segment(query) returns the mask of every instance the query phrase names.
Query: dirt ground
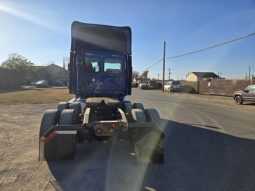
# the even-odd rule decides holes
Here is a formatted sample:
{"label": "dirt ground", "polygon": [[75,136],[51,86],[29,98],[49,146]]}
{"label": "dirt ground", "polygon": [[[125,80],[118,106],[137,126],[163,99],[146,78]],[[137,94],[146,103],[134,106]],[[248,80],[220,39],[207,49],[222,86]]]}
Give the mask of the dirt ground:
{"label": "dirt ground", "polygon": [[55,106],[51,104],[42,104],[38,105],[30,104],[23,104],[21,105],[1,105],[0,116],[0,155],[0,190],[47,190],[51,188],[55,191],[54,187],[50,186],[50,182],[52,177],[47,167],[47,163],[38,161],[38,134],[40,121],[44,110],[47,108],[51,108]]}

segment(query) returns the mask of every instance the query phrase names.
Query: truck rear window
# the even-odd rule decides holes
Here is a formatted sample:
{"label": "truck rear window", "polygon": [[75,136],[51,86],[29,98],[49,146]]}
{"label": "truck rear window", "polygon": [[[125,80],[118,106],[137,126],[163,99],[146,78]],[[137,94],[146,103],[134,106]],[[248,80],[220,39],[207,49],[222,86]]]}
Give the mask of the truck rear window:
{"label": "truck rear window", "polygon": [[120,59],[112,58],[108,59],[109,58],[105,59],[104,60],[104,72],[111,73],[120,73],[121,71],[122,60]]}
{"label": "truck rear window", "polygon": [[99,58],[90,58],[86,57],[85,59],[84,66],[84,71],[87,72],[99,72],[99,62],[100,62]]}

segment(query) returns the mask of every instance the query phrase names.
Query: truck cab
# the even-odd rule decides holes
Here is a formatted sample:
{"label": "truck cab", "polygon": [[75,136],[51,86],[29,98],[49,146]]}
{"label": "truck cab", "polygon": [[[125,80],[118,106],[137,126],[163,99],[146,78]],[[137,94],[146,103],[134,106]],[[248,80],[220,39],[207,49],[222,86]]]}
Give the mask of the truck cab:
{"label": "truck cab", "polygon": [[[131,94],[131,87],[132,83],[131,79],[132,73],[131,48],[131,31],[130,27],[118,27],[99,25],[82,23],[74,21],[72,25],[72,37],[70,57],[70,63],[68,68],[69,72],[69,92],[72,93],[77,97],[85,98],[94,97],[109,97],[123,100],[125,96]],[[103,41],[96,42],[101,39]]]}
{"label": "truck cab", "polygon": [[92,143],[94,140],[99,141],[107,141],[113,139],[120,139],[128,141],[131,149],[135,154],[137,161],[163,161],[163,150],[161,142],[165,134],[160,130],[160,117],[156,109],[145,109],[142,103],[131,103],[130,101],[124,100],[125,96],[131,94],[132,80],[131,31],[130,27],[119,27],[106,25],[88,24],[75,21],[72,23],[71,36],[71,41],[70,62],[68,66],[69,74],[69,92],[76,96],[68,102],[60,102],[56,109],[49,109],[45,111],[42,120],[39,135],[39,156],[40,160],[53,160],[74,159],[75,152],[77,143]]}

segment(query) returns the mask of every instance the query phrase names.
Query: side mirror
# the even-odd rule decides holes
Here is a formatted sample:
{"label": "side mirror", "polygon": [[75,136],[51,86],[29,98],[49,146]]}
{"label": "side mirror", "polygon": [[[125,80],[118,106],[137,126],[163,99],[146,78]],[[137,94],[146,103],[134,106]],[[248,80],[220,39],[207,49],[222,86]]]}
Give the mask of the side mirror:
{"label": "side mirror", "polygon": [[249,90],[244,90],[244,92],[249,93]]}

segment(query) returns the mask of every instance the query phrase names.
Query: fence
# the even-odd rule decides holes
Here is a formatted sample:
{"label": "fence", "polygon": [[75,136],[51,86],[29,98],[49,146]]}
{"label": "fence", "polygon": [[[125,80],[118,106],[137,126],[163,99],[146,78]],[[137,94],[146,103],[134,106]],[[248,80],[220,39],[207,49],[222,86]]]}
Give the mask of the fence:
{"label": "fence", "polygon": [[202,94],[220,95],[231,96],[233,95],[234,91],[239,90],[241,90],[248,86],[248,85],[255,84],[255,80],[252,81],[248,80],[213,80],[209,82],[207,81],[193,82],[185,81],[181,81],[181,84],[184,86],[188,86],[193,87],[196,92]]}

